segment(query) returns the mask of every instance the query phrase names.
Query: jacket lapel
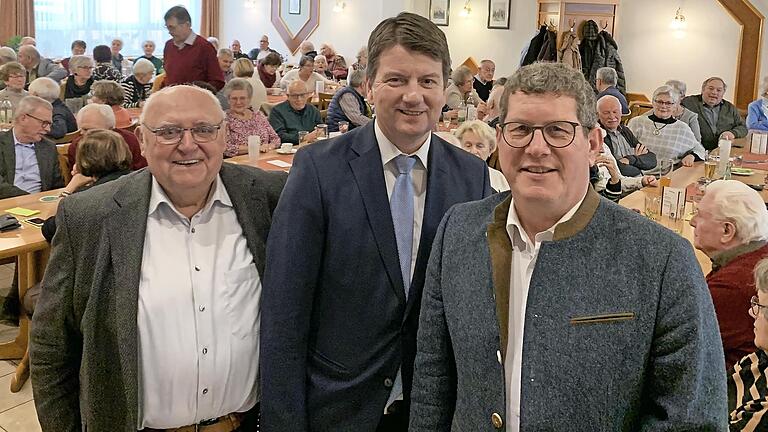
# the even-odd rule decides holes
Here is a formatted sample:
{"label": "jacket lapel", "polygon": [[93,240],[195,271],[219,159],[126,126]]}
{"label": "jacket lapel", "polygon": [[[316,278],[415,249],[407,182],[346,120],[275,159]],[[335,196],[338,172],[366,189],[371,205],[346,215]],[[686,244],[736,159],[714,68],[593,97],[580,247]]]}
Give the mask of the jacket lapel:
{"label": "jacket lapel", "polygon": [[2,140],[0,142],[0,150],[3,154],[3,159],[4,165],[2,168],[5,173],[4,180],[9,184],[13,185],[15,181],[15,151],[12,130],[9,130],[3,134]]}
{"label": "jacket lapel", "polygon": [[496,314],[498,321],[500,341],[500,351],[505,357],[508,336],[509,320],[509,297],[511,264],[512,244],[506,229],[506,222],[512,199],[511,194],[495,208],[492,221],[487,225],[487,239],[492,267],[495,304],[496,302]]}
{"label": "jacket lapel", "polygon": [[222,181],[232,202],[236,215],[261,278],[264,277],[266,240],[268,233],[271,219],[264,191],[256,179],[249,179],[237,174],[237,169],[228,163],[224,163],[220,171]]}
{"label": "jacket lapel", "polygon": [[132,175],[132,179],[126,182],[114,193],[114,209],[105,217],[104,226],[107,237],[115,276],[114,296],[118,313],[114,316],[122,368],[126,405],[131,408],[131,412],[127,414],[135,425],[138,406],[138,334],[137,323],[138,297],[144,241],[147,223],[147,218],[151,188],[151,176],[148,170],[142,170]]}
{"label": "jacket lapel", "polygon": [[380,153],[374,132],[373,121],[360,130],[360,139],[351,144],[351,149],[355,155],[348,162],[360,192],[367,216],[386,270],[390,280],[391,286],[401,303],[405,303],[405,292],[401,274],[392,218],[387,193]]}

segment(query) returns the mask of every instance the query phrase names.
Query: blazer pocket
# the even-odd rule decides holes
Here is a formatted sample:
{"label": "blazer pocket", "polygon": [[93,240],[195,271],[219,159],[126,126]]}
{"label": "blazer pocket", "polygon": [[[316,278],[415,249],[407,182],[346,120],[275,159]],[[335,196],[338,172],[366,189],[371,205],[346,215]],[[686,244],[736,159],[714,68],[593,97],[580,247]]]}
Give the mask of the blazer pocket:
{"label": "blazer pocket", "polygon": [[349,374],[349,370],[346,366],[331,359],[316,350],[311,350],[310,353],[312,359],[319,363],[324,367],[338,374],[346,375]]}
{"label": "blazer pocket", "polygon": [[570,324],[573,325],[598,324],[603,324],[633,320],[635,316],[634,312],[621,312],[619,313],[603,314],[574,317],[570,319]]}

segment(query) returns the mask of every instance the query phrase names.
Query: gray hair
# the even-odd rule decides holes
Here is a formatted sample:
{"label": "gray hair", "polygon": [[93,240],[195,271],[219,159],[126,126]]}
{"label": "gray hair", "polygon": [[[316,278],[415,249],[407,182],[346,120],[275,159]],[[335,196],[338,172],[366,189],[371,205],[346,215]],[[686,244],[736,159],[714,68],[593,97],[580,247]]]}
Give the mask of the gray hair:
{"label": "gray hair", "polygon": [[29,95],[22,98],[18,104],[15,111],[14,116],[14,120],[19,118],[19,116],[31,113],[37,109],[42,108],[51,111],[53,110],[51,103],[41,98],[36,96]]}
{"label": "gray hair", "polygon": [[218,50],[219,48],[219,40],[215,37],[211,37],[213,36],[209,37],[206,40],[210,43]]}
{"label": "gray hair", "polygon": [[685,96],[687,92],[687,88],[686,84],[682,81],[678,80],[669,80],[664,84],[671,87],[677,91],[680,95],[681,98]]}
{"label": "gray hair", "polygon": [[315,63],[318,59],[325,61],[324,62],[328,63],[327,60],[326,56],[321,54],[318,54],[314,59]]}
{"label": "gray hair", "polygon": [[24,45],[19,47],[19,51],[18,52],[19,54],[23,54],[30,57],[31,58],[36,61],[40,60],[41,56],[39,52],[34,45]]}
{"label": "gray hair", "polygon": [[713,213],[718,217],[732,223],[736,229],[735,239],[742,244],[760,240],[768,240],[768,210],[760,194],[743,183],[735,180],[719,180],[710,184],[705,190],[705,194],[713,205]]}
{"label": "gray hair", "polygon": [[663,85],[655,90],[652,97],[652,100],[655,100],[657,96],[662,95],[667,95],[671,98],[673,103],[680,103],[680,94],[671,86],[667,85]]}
{"label": "gray hair", "polygon": [[70,71],[74,71],[73,70],[83,66],[89,66],[94,67],[94,61],[90,57],[83,55],[75,55],[70,58],[69,65]]}
{"label": "gray hair", "polygon": [[455,69],[451,75],[452,80],[454,85],[458,85],[458,83],[463,83],[468,79],[472,77],[472,72],[467,66],[463,65]]}
{"label": "gray hair", "polygon": [[139,58],[133,65],[133,71],[134,75],[137,74],[143,74],[154,73],[156,69],[152,62],[144,58]]}
{"label": "gray hair", "polygon": [[299,61],[299,68],[300,68],[308,64],[314,65],[314,61],[312,57],[308,56],[302,56]]}
{"label": "gray hair", "polygon": [[755,285],[757,291],[768,292],[768,257],[759,261],[755,267],[754,270]]}
{"label": "gray hair", "polygon": [[29,86],[29,93],[32,95],[37,96],[49,102],[53,102],[59,97],[60,91],[60,85],[52,79],[47,77],[41,77],[32,81]]}
{"label": "gray hair", "polygon": [[363,84],[365,80],[366,74],[364,70],[355,70],[349,75],[348,82],[349,86],[355,88],[359,87]]}
{"label": "gray hair", "polygon": [[152,92],[146,101],[142,110],[139,123],[145,126],[146,113],[150,112],[149,108],[159,96],[168,96],[165,94],[176,91],[182,88],[187,88],[204,95],[214,104],[223,119],[225,115],[221,107],[221,103],[214,93],[203,88],[190,85],[175,85],[166,87],[156,92]]}
{"label": "gray hair", "polygon": [[313,43],[309,41],[305,41],[301,43],[300,48],[302,54],[305,54],[311,51],[315,51],[315,49]]}
{"label": "gray hair", "polygon": [[491,153],[496,149],[496,136],[493,128],[486,123],[480,120],[474,120],[470,121],[467,121],[461,124],[454,134],[460,141],[466,132],[473,132],[488,145]]}
{"label": "gray hair", "polygon": [[366,46],[364,46],[360,48],[356,55],[356,59],[359,61],[361,57],[365,56],[366,58],[368,55],[368,47]]}
{"label": "gray hair", "polygon": [[702,90],[712,81],[716,80],[722,82],[724,91],[727,90],[727,85],[723,79],[719,77],[711,77],[707,79],[702,83]]}
{"label": "gray hair", "polygon": [[227,48],[222,48],[218,50],[218,54],[217,55],[219,58],[227,56],[226,57],[234,58],[234,55],[231,49]]}
{"label": "gray hair", "polygon": [[81,124],[81,118],[86,114],[91,111],[96,111],[104,120],[106,124],[108,129],[112,129],[115,127],[116,123],[114,112],[110,106],[105,104],[91,103],[86,105],[78,111],[77,116],[77,122]]}
{"label": "gray hair", "polygon": [[0,48],[0,64],[2,64],[13,61],[17,61],[17,57],[16,53],[13,49],[9,47],[4,46]]}
{"label": "gray hair", "polygon": [[588,130],[594,128],[597,122],[595,94],[591,86],[580,71],[561,63],[536,63],[519,68],[513,75],[509,77],[505,86],[500,105],[500,123],[505,123],[509,107],[509,99],[512,94],[519,92],[526,94],[542,95],[551,94],[573,98],[576,104],[576,113],[578,121],[582,126],[586,135]]}
{"label": "gray hair", "polygon": [[601,80],[605,84],[611,86],[616,86],[618,78],[615,69],[608,67],[602,67],[597,70],[596,74],[596,78]]}
{"label": "gray hair", "polygon": [[142,47],[147,44],[151,44],[151,45],[156,47],[156,43],[152,40],[146,40],[142,43]]}
{"label": "gray hair", "polygon": [[253,88],[251,84],[247,79],[243,78],[233,78],[226,84],[223,90],[225,96],[229,97],[231,92],[237,90],[244,90],[247,92],[249,100],[253,95]]}

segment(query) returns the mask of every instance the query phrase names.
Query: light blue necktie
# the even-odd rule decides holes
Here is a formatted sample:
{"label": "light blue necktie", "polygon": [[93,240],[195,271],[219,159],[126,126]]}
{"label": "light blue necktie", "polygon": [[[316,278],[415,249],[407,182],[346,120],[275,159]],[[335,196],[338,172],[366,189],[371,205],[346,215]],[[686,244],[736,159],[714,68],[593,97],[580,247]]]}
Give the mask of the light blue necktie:
{"label": "light blue necktie", "polygon": [[390,200],[390,204],[401,271],[407,299],[411,278],[411,270],[414,210],[414,194],[411,176],[411,172],[416,161],[415,157],[400,154],[394,160],[398,173]]}

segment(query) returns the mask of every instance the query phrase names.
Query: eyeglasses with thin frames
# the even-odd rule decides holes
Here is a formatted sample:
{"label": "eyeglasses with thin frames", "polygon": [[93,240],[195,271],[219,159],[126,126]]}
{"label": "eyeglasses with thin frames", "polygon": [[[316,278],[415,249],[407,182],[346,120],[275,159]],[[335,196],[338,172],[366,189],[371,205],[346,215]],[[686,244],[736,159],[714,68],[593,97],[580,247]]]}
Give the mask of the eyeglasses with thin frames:
{"label": "eyeglasses with thin frames", "polygon": [[502,136],[507,145],[514,148],[525,148],[532,142],[534,134],[537,130],[541,131],[543,138],[548,145],[555,148],[563,148],[569,146],[575,139],[576,128],[582,125],[578,123],[567,121],[554,121],[541,126],[536,126],[518,122],[510,122],[504,123],[498,126],[502,132]]}
{"label": "eyeglasses with thin frames", "polygon": [[758,304],[759,298],[756,296],[752,296],[750,300],[750,306],[752,314],[756,317],[759,316],[760,310],[763,309],[768,308],[768,305],[763,305],[759,303]]}
{"label": "eyeglasses with thin frames", "polygon": [[668,107],[675,105],[675,102],[668,101],[654,100],[653,102],[658,105]]}
{"label": "eyeglasses with thin frames", "polygon": [[142,126],[154,134],[158,143],[165,145],[176,145],[181,142],[183,136],[186,131],[190,132],[195,143],[205,143],[213,141],[217,138],[218,133],[222,126],[223,120],[215,125],[200,125],[189,128],[185,128],[177,126],[166,126],[154,129],[145,125]]}
{"label": "eyeglasses with thin frames", "polygon": [[47,129],[51,127],[52,126],[52,122],[41,119],[31,114],[27,113],[26,116],[30,117],[38,121],[43,129]]}

